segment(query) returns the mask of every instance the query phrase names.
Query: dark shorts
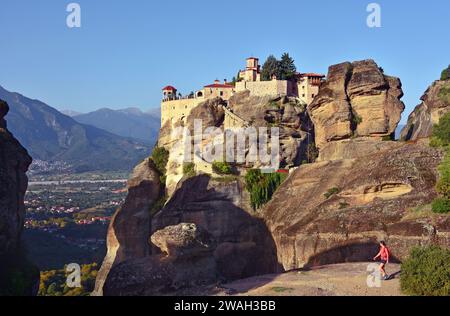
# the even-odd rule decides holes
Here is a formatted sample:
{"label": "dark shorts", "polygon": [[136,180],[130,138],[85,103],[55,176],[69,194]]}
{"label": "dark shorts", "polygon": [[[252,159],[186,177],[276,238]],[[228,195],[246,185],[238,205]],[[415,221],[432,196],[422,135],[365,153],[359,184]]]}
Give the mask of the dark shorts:
{"label": "dark shorts", "polygon": [[380,263],[386,265],[387,261],[385,260],[380,260]]}

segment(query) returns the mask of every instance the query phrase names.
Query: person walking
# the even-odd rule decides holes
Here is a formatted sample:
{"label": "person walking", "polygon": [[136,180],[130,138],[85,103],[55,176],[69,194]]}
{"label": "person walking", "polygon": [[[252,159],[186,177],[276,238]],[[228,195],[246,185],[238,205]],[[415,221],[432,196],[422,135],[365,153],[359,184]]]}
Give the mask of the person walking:
{"label": "person walking", "polygon": [[379,258],[381,263],[379,268],[381,273],[382,279],[386,281],[389,277],[385,270],[386,265],[389,263],[390,253],[389,249],[387,247],[385,242],[384,241],[380,241],[380,250],[376,256],[372,259],[375,261]]}

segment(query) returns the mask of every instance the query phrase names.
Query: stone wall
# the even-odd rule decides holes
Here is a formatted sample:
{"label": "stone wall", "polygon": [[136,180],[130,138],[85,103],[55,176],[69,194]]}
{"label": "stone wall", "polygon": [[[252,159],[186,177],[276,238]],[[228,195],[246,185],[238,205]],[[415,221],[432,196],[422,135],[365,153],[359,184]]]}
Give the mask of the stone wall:
{"label": "stone wall", "polygon": [[174,100],[162,102],[161,107],[161,127],[168,121],[176,122],[184,117],[187,117],[192,109],[199,105],[200,103],[206,100],[203,98],[194,98],[190,99],[184,99]]}
{"label": "stone wall", "polygon": [[242,81],[236,83],[236,92],[244,91],[249,90],[252,96],[297,96],[297,89],[296,84],[289,81],[283,80],[274,80],[270,81],[262,81],[250,82]]}

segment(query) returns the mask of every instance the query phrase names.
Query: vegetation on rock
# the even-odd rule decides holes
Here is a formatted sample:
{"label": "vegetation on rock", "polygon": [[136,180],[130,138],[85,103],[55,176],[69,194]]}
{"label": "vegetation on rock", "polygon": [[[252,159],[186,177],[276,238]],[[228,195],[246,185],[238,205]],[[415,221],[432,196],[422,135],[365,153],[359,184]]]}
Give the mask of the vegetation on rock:
{"label": "vegetation on rock", "polygon": [[450,111],[440,119],[439,124],[435,125],[433,129],[431,144],[433,146],[440,147],[444,147],[447,151],[445,157],[438,168],[440,176],[436,186],[436,188],[441,197],[434,200],[432,207],[433,212],[438,213],[446,213],[450,212]]}
{"label": "vegetation on rock", "polygon": [[332,196],[340,192],[340,189],[336,187],[332,187],[334,188],[329,189],[324,195],[326,199],[328,199]]}
{"label": "vegetation on rock", "polygon": [[417,247],[412,250],[410,256],[402,265],[401,270],[401,290],[408,295],[433,296],[446,296],[450,295],[450,249],[445,249],[434,246],[427,247]]}
{"label": "vegetation on rock", "polygon": [[212,163],[212,168],[215,173],[223,175],[227,175],[232,174],[232,169],[230,165],[226,162],[222,162],[216,161]]}
{"label": "vegetation on rock", "polygon": [[258,169],[253,169],[248,171],[245,177],[246,187],[251,196],[251,204],[254,210],[259,208],[265,204],[270,201],[273,195],[277,189],[283,182],[287,176],[286,174],[276,173],[264,174]]}
{"label": "vegetation on rock", "polygon": [[166,176],[167,169],[166,169],[169,157],[169,153],[164,147],[160,147],[156,146],[153,150],[152,154],[151,159],[154,163],[156,168],[160,175],[160,180],[162,184],[165,184]]}
{"label": "vegetation on rock", "polygon": [[185,163],[183,166],[183,174],[188,177],[192,177],[196,175],[195,168],[195,164],[193,163]]}
{"label": "vegetation on rock", "polygon": [[446,80],[450,79],[450,66],[449,64],[448,68],[444,69],[441,74],[441,80]]}

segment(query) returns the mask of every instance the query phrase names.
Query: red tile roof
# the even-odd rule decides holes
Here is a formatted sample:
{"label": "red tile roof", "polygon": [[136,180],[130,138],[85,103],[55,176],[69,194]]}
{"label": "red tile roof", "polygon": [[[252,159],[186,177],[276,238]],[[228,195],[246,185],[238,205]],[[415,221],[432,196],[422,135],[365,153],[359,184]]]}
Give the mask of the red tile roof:
{"label": "red tile roof", "polygon": [[164,87],[162,90],[165,91],[165,90],[172,91],[176,91],[178,90],[174,87],[169,85],[169,86]]}
{"label": "red tile roof", "polygon": [[216,84],[210,84],[212,85],[203,86],[206,88],[234,88],[234,86],[229,84],[218,84],[214,83]]}
{"label": "red tile roof", "polygon": [[322,78],[326,76],[325,75],[314,73],[301,73],[303,74],[299,74],[303,77],[318,77]]}

